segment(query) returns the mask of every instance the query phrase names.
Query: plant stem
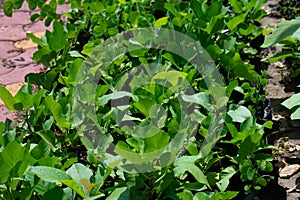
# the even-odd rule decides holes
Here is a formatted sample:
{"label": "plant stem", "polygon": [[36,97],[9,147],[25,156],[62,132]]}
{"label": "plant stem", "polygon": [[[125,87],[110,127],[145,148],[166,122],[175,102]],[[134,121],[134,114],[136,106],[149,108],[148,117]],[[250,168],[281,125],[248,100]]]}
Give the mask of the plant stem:
{"label": "plant stem", "polygon": [[13,198],[12,194],[11,189],[8,184],[9,183],[5,183],[5,185],[7,189],[8,195],[10,198],[12,200]]}

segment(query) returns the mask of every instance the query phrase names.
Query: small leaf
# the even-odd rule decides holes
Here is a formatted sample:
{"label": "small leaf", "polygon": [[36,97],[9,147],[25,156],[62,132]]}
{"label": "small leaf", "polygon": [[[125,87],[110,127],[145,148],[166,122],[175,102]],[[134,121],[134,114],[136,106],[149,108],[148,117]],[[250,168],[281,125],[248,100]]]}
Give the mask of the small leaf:
{"label": "small leaf", "polygon": [[13,97],[9,91],[3,86],[0,86],[0,100],[1,98],[9,110],[15,110],[14,105],[15,101]]}
{"label": "small leaf", "polygon": [[83,58],[85,57],[79,53],[80,52],[73,50],[75,51],[71,51],[67,52],[69,53],[71,57],[78,58],[78,57]]}
{"label": "small leaf", "polygon": [[228,26],[229,30],[233,30],[241,23],[245,21],[245,17],[248,15],[245,13],[243,14],[241,14],[234,17],[227,23],[227,28]]}
{"label": "small leaf", "polygon": [[54,100],[49,96],[48,95],[45,99],[45,103],[46,105],[53,115],[53,116],[57,123],[60,128],[69,128],[70,126],[70,122],[67,121],[62,113],[62,107],[59,102],[58,102]]}
{"label": "small leaf", "polygon": [[168,17],[163,17],[155,21],[154,25],[155,27],[159,27],[164,25],[167,24],[169,17],[167,16]]}
{"label": "small leaf", "polygon": [[85,191],[84,193],[83,187],[80,183],[79,185],[75,180],[62,180],[61,182],[66,185],[72,189],[82,197],[85,198],[86,196]]}
{"label": "small leaf", "polygon": [[199,92],[201,93],[197,93],[192,95],[187,95],[183,94],[182,97],[182,98],[185,102],[196,103],[202,106],[209,111],[213,108],[212,107],[210,103],[210,97],[208,93],[204,92]]}
{"label": "small leaf", "polygon": [[120,187],[122,188],[117,188],[105,199],[108,200],[117,200],[115,199],[122,200],[130,200],[130,192],[127,187]]}
{"label": "small leaf", "polygon": [[43,140],[54,148],[55,146],[56,141],[54,140],[56,140],[55,135],[51,130],[45,131],[47,130],[42,130],[35,133],[42,137]]}
{"label": "small leaf", "polygon": [[31,42],[35,42],[34,43],[39,45],[40,46],[44,46],[44,45],[41,39],[36,36],[35,35],[31,33],[28,33],[25,35],[33,41]]}
{"label": "small leaf", "polygon": [[6,15],[10,17],[12,17],[13,6],[13,2],[10,0],[8,0],[4,2],[3,5],[3,10],[5,14]]}
{"label": "small leaf", "polygon": [[239,107],[233,110],[229,110],[228,113],[228,114],[232,119],[233,122],[238,122],[240,123],[244,122],[247,118],[251,117],[251,113],[247,108],[243,106],[239,106]]}
{"label": "small leaf", "polygon": [[300,106],[297,110],[296,108],[296,112],[295,110],[291,115],[291,119],[293,120],[300,119]]}
{"label": "small leaf", "polygon": [[29,6],[30,10],[34,10],[37,6],[38,5],[38,1],[34,0],[27,0],[27,2]]}
{"label": "small leaf", "polygon": [[216,183],[216,184],[220,190],[220,191],[224,192],[227,188],[230,182],[231,181],[229,181],[232,176],[236,173],[236,171],[233,166],[230,166],[221,171],[220,179],[221,180]]}

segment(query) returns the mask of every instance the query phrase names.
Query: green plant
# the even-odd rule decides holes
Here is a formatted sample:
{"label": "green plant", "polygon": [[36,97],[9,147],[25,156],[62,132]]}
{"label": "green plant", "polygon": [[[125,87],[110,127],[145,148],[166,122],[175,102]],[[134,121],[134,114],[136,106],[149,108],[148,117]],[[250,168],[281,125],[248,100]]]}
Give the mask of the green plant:
{"label": "green plant", "polygon": [[[260,48],[251,41],[256,40],[261,44],[265,31],[259,25],[259,21],[266,13],[259,8],[267,1],[239,1],[231,0],[226,4],[219,0],[209,1],[183,1],[179,2],[167,1],[82,1],[70,1],[72,10],[64,14],[69,18],[65,24],[60,21],[60,16],[55,13],[57,1],[39,1],[35,2],[27,1],[31,9],[37,6],[41,8],[41,13],[32,15],[31,20],[42,19],[48,26],[53,20],[53,31],[47,31],[41,39],[28,32],[27,36],[38,45],[38,50],[33,54],[33,59],[45,65],[48,70],[43,74],[31,74],[26,77],[27,84],[13,97],[4,87],[0,87],[0,97],[11,110],[24,112],[24,121],[15,128],[3,128],[2,138],[10,132],[22,132],[14,144],[29,154],[29,161],[15,177],[10,175],[2,183],[8,187],[2,189],[1,197],[5,199],[14,197],[31,198],[51,197],[54,193],[60,194],[61,199],[101,198],[106,199],[225,199],[242,198],[253,190],[259,190],[267,184],[272,170],[272,156],[266,151],[272,147],[266,144],[264,138],[264,130],[272,126],[270,121],[262,123],[259,106],[265,96],[263,89],[266,84],[265,73],[252,65]],[[206,81],[212,79],[206,74],[199,74],[190,60],[162,48],[142,48],[123,54],[119,53],[123,48],[110,48],[115,35],[130,30],[137,30],[141,27],[159,27],[177,31],[199,42],[207,51],[224,77],[226,97],[218,99],[218,90],[222,94],[218,87],[210,88]],[[159,150],[175,138],[177,132],[181,127],[188,132],[195,132],[188,142],[187,151],[180,157],[168,154],[155,162],[165,165],[140,173],[127,173],[119,169],[113,169],[103,163],[104,157],[103,149],[113,143],[118,149],[118,154],[126,158],[143,162],[142,157],[130,157],[131,153],[143,154]],[[137,37],[138,32],[131,31],[137,35],[125,34],[119,36],[127,38],[124,45],[143,46],[152,39],[154,34],[144,37],[145,32],[140,33],[143,37]],[[218,104],[212,101],[211,96],[229,106],[225,121],[218,121],[212,113]],[[211,123],[225,123],[225,127],[218,129],[221,133],[204,145]],[[12,10],[18,8],[25,1],[7,0],[4,5],[5,14],[12,15]],[[138,123],[140,129],[135,132],[125,126],[121,127],[120,123],[124,117]],[[130,98],[128,107],[112,108],[112,101]],[[184,105],[195,105],[195,112],[184,113],[181,108],[182,101]],[[190,87],[195,94],[181,95],[181,91]],[[140,132],[152,135],[145,138],[133,137]],[[121,89],[126,83],[133,92],[125,92]],[[95,136],[95,130],[101,130],[106,137]],[[102,52],[110,52],[115,53],[114,57],[108,58]],[[18,186],[10,183],[16,179],[20,180]],[[146,70],[155,68],[156,72],[151,74]],[[102,44],[108,45],[104,51],[100,48]],[[95,82],[94,77],[100,74],[100,79]],[[82,71],[82,65],[86,65],[88,70]],[[172,157],[176,157],[174,162],[168,162]],[[15,191],[16,196],[11,197],[11,191]],[[77,94],[80,101],[73,101]],[[129,110],[132,114],[127,116],[125,111]],[[39,88],[34,91],[32,84]],[[6,145],[0,144],[5,151]]]}

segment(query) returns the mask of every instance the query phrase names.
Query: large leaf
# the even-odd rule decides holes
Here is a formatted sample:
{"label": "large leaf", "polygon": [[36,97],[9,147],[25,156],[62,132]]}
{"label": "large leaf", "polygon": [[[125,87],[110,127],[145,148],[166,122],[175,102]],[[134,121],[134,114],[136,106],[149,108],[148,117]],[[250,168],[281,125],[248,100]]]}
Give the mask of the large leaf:
{"label": "large leaf", "polygon": [[82,197],[85,198],[86,196],[82,187],[84,187],[80,184],[78,184],[75,180],[74,181],[70,175],[63,171],[62,170],[51,167],[43,166],[34,166],[30,167],[30,172],[36,175],[43,180],[49,182],[58,183],[62,183],[73,189],[76,192]]}
{"label": "large leaf", "polygon": [[300,27],[300,18],[296,18],[298,19],[288,20],[290,21],[285,20],[279,23],[277,27],[270,36],[267,37],[265,41],[261,47],[264,48],[268,47],[280,42],[286,38],[288,36],[290,36],[297,31]]}
{"label": "large leaf", "polygon": [[70,175],[75,181],[80,182],[84,179],[88,180],[89,181],[91,176],[93,175],[93,172],[88,168],[82,164],[80,163],[75,163],[65,172]]}
{"label": "large leaf", "polygon": [[65,33],[63,25],[57,22],[54,22],[53,27],[53,34],[52,34],[49,39],[49,44],[50,48],[56,51],[57,52],[63,49],[67,43],[66,42],[66,31]]}
{"label": "large leaf", "polygon": [[147,154],[147,152],[151,152],[159,150],[164,147],[168,144],[170,138],[168,134],[162,131],[160,132],[159,132],[155,135],[151,137],[147,138],[145,138],[145,146],[144,150]]}
{"label": "large leaf", "polygon": [[29,160],[28,157],[29,155],[28,151],[17,142],[13,141],[8,144],[0,154],[0,183],[5,183],[8,179],[10,177],[21,177],[25,171],[28,165]]}
{"label": "large leaf", "polygon": [[87,189],[83,190],[86,192],[86,195],[90,194],[88,193],[94,186],[94,185],[90,183],[90,178],[92,177],[93,173],[91,170],[82,164],[80,163],[76,163],[72,165],[66,172],[68,174],[79,184],[81,184]]}
{"label": "large leaf", "polygon": [[292,108],[300,105],[300,93],[299,93],[292,95],[292,96],[283,102],[282,101],[282,105],[289,109],[293,109]]}
{"label": "large leaf", "polygon": [[30,168],[30,172],[36,175],[43,180],[49,182],[59,183],[60,182],[63,180],[72,180],[72,177],[65,172],[59,169],[54,168],[46,166],[33,166],[31,167]]}

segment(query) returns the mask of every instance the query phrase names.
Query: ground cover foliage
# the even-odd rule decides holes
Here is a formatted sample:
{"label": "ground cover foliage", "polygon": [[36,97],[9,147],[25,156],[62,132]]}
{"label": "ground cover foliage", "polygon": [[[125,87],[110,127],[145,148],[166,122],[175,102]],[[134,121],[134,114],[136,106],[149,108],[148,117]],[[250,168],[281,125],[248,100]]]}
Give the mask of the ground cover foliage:
{"label": "ground cover foliage", "polygon": [[[261,8],[267,0],[191,1],[158,1],[70,0],[71,11],[64,13],[68,21],[61,21],[61,15],[56,13],[56,5],[65,3],[64,0],[37,1],[27,0],[30,9],[41,8],[31,16],[31,20],[44,20],[46,26],[53,23],[53,30],[48,32],[40,39],[29,33],[26,35],[39,46],[33,56],[34,60],[43,64],[47,68],[44,73],[27,75],[25,84],[16,95],[12,96],[4,87],[0,87],[0,97],[9,109],[23,114],[22,122],[14,126],[10,120],[0,124],[0,175],[0,198],[5,199],[193,199],[241,199],[253,191],[262,189],[273,179],[272,146],[267,143],[267,131],[273,127],[265,107],[265,99],[266,73],[260,64],[260,47],[264,42],[264,36],[270,32],[262,28],[259,21],[267,14]],[[206,84],[205,77],[197,72],[190,62],[175,54],[161,49],[142,49],[124,54],[111,62],[103,71],[100,65],[91,64],[90,71],[96,73],[101,70],[101,79],[97,81],[96,96],[89,97],[91,86],[82,83],[80,117],[72,116],[72,109],[77,109],[72,98],[77,89],[76,78],[85,58],[90,57],[99,44],[120,33],[144,27],[160,27],[177,31],[199,42],[208,53],[223,76],[225,88],[227,110],[222,129],[212,150],[205,153],[201,150],[202,144],[207,136],[209,126],[214,120],[211,109],[214,105],[210,98],[211,92]],[[185,153],[163,167],[141,173],[131,173],[110,167],[102,161],[104,140],[93,141],[94,137],[86,137],[82,133],[93,134],[90,127],[84,126],[86,121],[96,122],[107,137],[123,151],[117,152],[130,159],[130,152],[142,154],[156,151],[167,145],[176,135],[182,117],[179,102],[175,98],[182,80],[187,81],[195,93],[189,101],[195,103],[197,112],[190,113],[188,120],[196,123],[196,133],[186,147]],[[169,86],[148,84],[130,94],[115,93],[127,72],[147,63],[160,63],[157,68],[158,75],[162,75]],[[133,137],[129,129],[120,128],[118,118],[121,112],[111,107],[111,102],[129,94],[132,99],[128,108],[132,114],[132,119],[151,134],[154,129],[149,128],[149,121],[156,117],[158,132],[150,137],[144,138]],[[11,16],[15,10],[21,7],[25,0],[6,0],[3,6],[6,15]],[[131,79],[129,85],[134,88],[142,81],[149,80],[146,75],[134,74],[136,78]],[[97,100],[95,117],[91,117],[89,107],[84,103]],[[147,42],[147,38],[141,37],[140,43]],[[160,159],[157,163],[162,164],[166,159]]]}

